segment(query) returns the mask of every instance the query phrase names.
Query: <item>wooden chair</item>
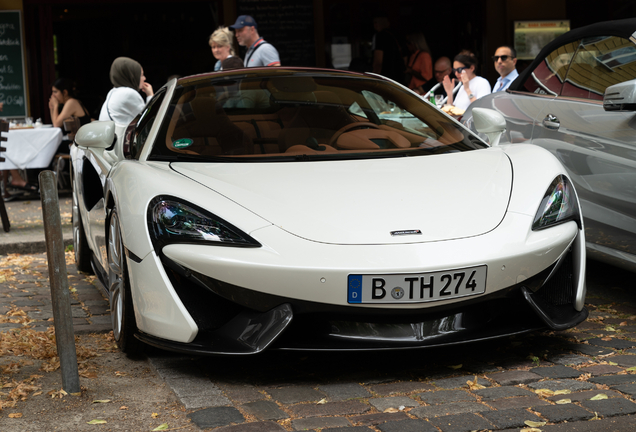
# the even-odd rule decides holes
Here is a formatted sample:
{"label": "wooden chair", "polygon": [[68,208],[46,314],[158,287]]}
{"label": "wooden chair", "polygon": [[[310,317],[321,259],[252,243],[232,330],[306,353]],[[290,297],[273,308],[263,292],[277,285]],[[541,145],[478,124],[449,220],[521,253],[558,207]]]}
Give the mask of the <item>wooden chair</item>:
{"label": "wooden chair", "polygon": [[[52,169],[56,176],[58,188],[58,190],[64,190],[68,187],[70,187],[70,175],[64,171],[64,166],[69,164],[70,160],[70,154],[63,153],[59,153],[54,156],[52,165]],[[75,135],[81,126],[79,120],[76,116],[72,116],[71,118],[64,121],[63,125],[64,129],[67,133],[69,139],[73,142]]]}
{"label": "wooden chair", "polygon": [[[10,228],[10,223],[4,200],[4,195],[0,199],[0,216],[2,223],[4,232],[9,232]],[[0,144],[5,141],[7,141],[7,138],[2,136],[2,133],[5,132],[5,133],[9,131],[9,123],[3,120],[0,120]],[[6,148],[1,146],[0,147],[0,153],[6,152]],[[5,158],[0,155],[0,162],[4,162]]]}

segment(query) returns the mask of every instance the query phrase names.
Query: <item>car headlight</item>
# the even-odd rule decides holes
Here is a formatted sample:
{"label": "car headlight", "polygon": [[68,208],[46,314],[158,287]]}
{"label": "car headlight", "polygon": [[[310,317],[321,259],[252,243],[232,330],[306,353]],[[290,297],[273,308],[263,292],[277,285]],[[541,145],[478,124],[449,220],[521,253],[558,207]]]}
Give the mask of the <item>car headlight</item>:
{"label": "car headlight", "polygon": [[571,220],[575,220],[580,228],[581,224],[578,201],[575,192],[571,183],[565,176],[560,175],[556,177],[547,190],[536,214],[532,226],[532,230],[538,230],[553,226]]}
{"label": "car headlight", "polygon": [[247,234],[219,217],[193,204],[183,202],[174,197],[164,196],[158,196],[151,201],[148,210],[148,224],[153,243],[157,251],[167,244],[176,243],[196,243],[203,242],[223,246],[254,247],[262,246]]}

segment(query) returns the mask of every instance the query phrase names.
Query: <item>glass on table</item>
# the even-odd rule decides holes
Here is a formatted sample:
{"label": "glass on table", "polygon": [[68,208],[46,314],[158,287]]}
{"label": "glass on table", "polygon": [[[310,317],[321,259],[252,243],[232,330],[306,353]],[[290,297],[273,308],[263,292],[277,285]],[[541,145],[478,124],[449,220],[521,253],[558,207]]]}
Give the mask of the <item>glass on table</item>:
{"label": "glass on table", "polygon": [[441,108],[443,104],[444,96],[445,95],[437,95],[437,94],[433,97],[435,98],[435,102],[436,106],[437,106]]}

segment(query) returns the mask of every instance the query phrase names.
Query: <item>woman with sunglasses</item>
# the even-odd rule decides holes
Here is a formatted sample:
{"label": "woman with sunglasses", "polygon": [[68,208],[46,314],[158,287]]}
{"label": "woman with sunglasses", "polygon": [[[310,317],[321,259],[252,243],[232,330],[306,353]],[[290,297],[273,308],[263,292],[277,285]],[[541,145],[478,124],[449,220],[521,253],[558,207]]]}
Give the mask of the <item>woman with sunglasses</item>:
{"label": "woman with sunglasses", "polygon": [[486,79],[475,74],[475,70],[477,66],[477,61],[476,57],[462,54],[458,54],[454,59],[453,66],[453,70],[457,78],[462,84],[459,88],[456,94],[453,95],[453,90],[457,82],[456,78],[451,80],[448,76],[444,77],[443,84],[448,96],[447,103],[463,110],[467,109],[470,104],[479,98],[491,93],[491,87],[489,83]]}

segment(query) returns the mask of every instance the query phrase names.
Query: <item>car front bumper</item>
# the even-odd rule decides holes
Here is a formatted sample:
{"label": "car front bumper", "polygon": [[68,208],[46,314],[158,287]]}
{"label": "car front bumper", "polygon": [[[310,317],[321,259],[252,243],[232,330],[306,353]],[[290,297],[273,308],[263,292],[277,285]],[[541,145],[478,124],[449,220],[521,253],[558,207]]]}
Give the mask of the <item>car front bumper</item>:
{"label": "car front bumper", "polygon": [[201,354],[240,355],[255,354],[266,349],[305,350],[371,350],[424,348],[499,338],[547,328],[558,330],[571,327],[586,319],[588,311],[582,306],[585,294],[584,269],[584,239],[576,233],[574,238],[551,264],[535,274],[509,286],[489,291],[482,295],[448,302],[408,305],[366,305],[332,304],[264,292],[258,289],[236,285],[204,274],[187,267],[164,255],[158,260],[182,307],[196,325],[196,335],[186,342],[168,339],[141,329],[138,337],[148,344],[175,351]]}

